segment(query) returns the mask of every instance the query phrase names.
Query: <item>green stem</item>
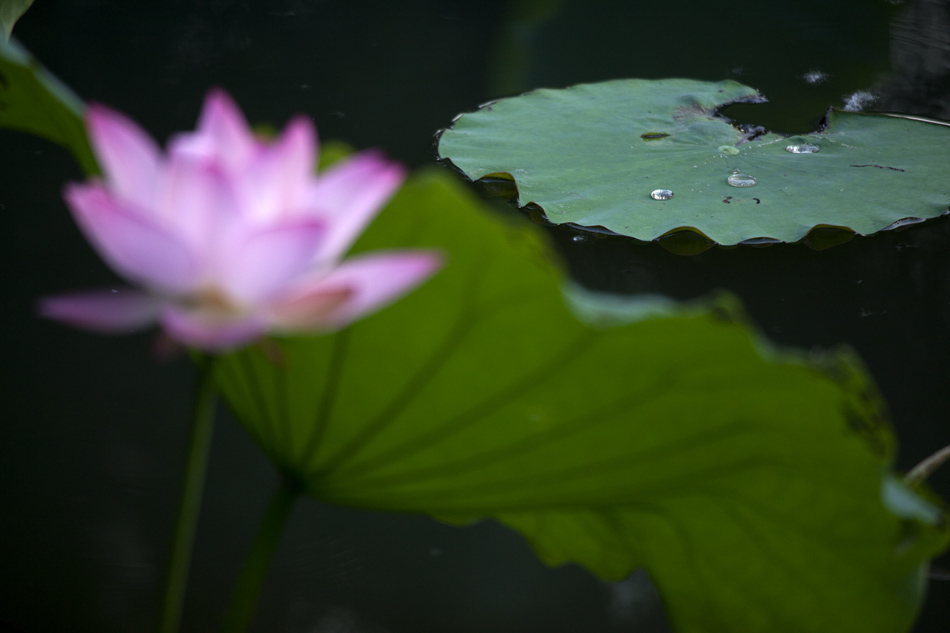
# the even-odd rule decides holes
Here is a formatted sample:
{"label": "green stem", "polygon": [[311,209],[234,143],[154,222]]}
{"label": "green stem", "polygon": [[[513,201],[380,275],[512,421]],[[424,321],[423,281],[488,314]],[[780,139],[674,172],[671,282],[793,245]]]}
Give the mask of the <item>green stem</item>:
{"label": "green stem", "polygon": [[163,633],[176,633],[179,629],[198,517],[200,510],[209,450],[213,431],[215,396],[213,373],[213,358],[205,357],[199,367],[199,378],[194,400],[192,429],[182,494],[172,548],[159,631]]}
{"label": "green stem", "polygon": [[937,451],[915,466],[905,477],[905,482],[913,486],[919,485],[944,463],[950,461],[950,444]]}
{"label": "green stem", "polygon": [[252,543],[234,589],[222,629],[223,633],[242,633],[247,631],[253,619],[261,589],[272,557],[278,544],[284,527],[299,493],[299,486],[288,477],[284,477],[282,484],[272,498]]}

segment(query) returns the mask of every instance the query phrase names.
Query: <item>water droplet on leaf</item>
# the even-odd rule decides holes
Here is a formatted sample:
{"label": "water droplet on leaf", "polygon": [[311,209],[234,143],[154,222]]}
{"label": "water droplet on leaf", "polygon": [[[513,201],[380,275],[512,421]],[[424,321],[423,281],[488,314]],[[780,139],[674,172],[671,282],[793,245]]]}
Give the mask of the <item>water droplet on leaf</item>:
{"label": "water droplet on leaf", "polygon": [[757,184],[757,180],[753,176],[739,172],[733,172],[727,179],[727,183],[732,186],[742,188],[755,186]]}
{"label": "water droplet on leaf", "polygon": [[671,199],[674,195],[672,191],[667,189],[658,189],[651,192],[650,196],[654,199],[663,201]]}
{"label": "water droplet on leaf", "polygon": [[727,155],[736,155],[740,153],[738,149],[732,146],[722,145],[717,148],[720,153]]}
{"label": "water droplet on leaf", "polygon": [[809,144],[794,144],[786,146],[786,151],[795,154],[808,154],[817,153],[821,150],[818,146]]}

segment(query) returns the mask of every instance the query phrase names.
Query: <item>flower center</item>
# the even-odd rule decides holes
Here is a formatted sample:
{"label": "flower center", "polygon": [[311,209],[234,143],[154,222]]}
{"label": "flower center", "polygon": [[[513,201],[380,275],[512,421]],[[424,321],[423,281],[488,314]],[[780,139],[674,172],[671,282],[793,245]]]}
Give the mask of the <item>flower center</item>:
{"label": "flower center", "polygon": [[192,294],[181,298],[179,303],[187,310],[194,312],[202,313],[207,317],[225,320],[246,315],[249,313],[248,309],[238,304],[225,292],[219,288],[211,286],[203,288]]}

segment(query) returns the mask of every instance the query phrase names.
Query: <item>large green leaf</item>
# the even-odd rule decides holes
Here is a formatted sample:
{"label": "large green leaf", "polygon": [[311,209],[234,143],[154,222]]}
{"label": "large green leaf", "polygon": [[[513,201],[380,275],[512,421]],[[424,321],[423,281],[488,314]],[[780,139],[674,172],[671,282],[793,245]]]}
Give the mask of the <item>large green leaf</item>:
{"label": "large green leaf", "polygon": [[[539,90],[490,104],[460,118],[441,137],[438,151],[474,180],[496,173],[514,177],[521,202],[539,204],[550,222],[605,228],[617,233],[648,241],[687,228],[725,246],[749,240],[799,241],[817,226],[843,227],[860,234],[870,234],[908,220],[933,218],[946,212],[950,203],[950,127],[904,118],[832,110],[821,133],[788,138],[770,133],[753,140],[715,112],[727,103],[763,100],[754,90],[733,81],[714,83],[670,78],[662,81],[624,80],[574,86],[563,90]],[[738,188],[727,183],[734,171],[755,177],[756,185]],[[818,153],[790,153],[786,147],[812,145]],[[673,198],[659,201],[650,196],[654,190],[672,190]]]}
{"label": "large green leaf", "polygon": [[572,310],[564,301],[561,276],[534,227],[500,222],[443,172],[414,176],[359,242],[357,250],[397,247],[439,248],[449,265],[425,286],[381,312],[331,336],[281,339],[220,358],[216,366],[219,387],[243,424],[275,462],[318,500],[358,507],[429,514],[453,523],[491,516],[522,532],[547,563],[579,562],[606,579],[619,579],[641,566],[651,572],[678,632],[893,632],[905,630],[921,600],[925,561],[945,545],[939,511],[888,475],[893,445],[876,394],[857,363],[845,352],[810,359],[770,349],[744,325],[728,297],[686,307],[656,297],[637,300],[601,297],[572,289]]}
{"label": "large green leaf", "polygon": [[0,27],[3,31],[4,39],[9,39],[14,25],[16,22],[26,11],[32,4],[34,0],[0,0]]}
{"label": "large green leaf", "polygon": [[42,67],[39,62],[14,40],[6,41],[0,37],[0,128],[6,128],[38,135],[63,146],[72,152],[82,168],[88,174],[98,173],[98,168],[87,139],[83,122],[84,105],[72,91]]}

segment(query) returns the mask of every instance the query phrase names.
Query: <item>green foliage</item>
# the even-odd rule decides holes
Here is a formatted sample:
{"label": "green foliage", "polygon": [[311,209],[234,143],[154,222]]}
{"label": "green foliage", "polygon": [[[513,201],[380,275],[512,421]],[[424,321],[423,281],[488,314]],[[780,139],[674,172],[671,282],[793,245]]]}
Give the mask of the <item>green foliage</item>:
{"label": "green foliage", "polygon": [[[604,227],[620,234],[648,241],[685,228],[726,246],[761,238],[792,242],[800,240],[816,227],[843,227],[860,234],[872,234],[906,218],[932,218],[945,213],[950,205],[950,127],[904,118],[832,110],[822,132],[787,139],[771,133],[752,141],[715,112],[725,104],[763,100],[754,90],[733,81],[711,83],[673,78],[659,81],[626,80],[580,85],[562,90],[541,90],[496,102],[461,117],[442,135],[438,151],[474,180],[495,173],[514,177],[522,204],[537,203],[551,222]],[[726,180],[735,171],[753,176],[758,183],[749,187],[731,187]],[[814,145],[818,153],[795,154],[785,150],[790,145]],[[674,192],[670,200],[654,200],[650,193],[661,188]]]}
{"label": "green foliage", "polygon": [[23,48],[15,40],[5,41],[0,38],[0,127],[30,133],[47,139],[63,146],[73,153],[80,165],[87,174],[98,173],[97,164],[88,143],[83,123],[84,105],[69,89],[47,71]]}
{"label": "green foliage", "polygon": [[15,23],[26,11],[32,4],[34,0],[0,0],[0,28],[2,28],[4,34],[4,38],[8,40],[10,36]]}
{"label": "green foliage", "polygon": [[608,579],[620,579],[642,565],[652,574],[678,633],[705,631],[893,632],[906,630],[921,599],[926,561],[947,542],[940,511],[888,475],[893,448],[882,406],[861,366],[845,351],[806,358],[770,348],[748,329],[730,297],[684,306],[660,298],[607,298],[573,289],[562,295],[562,278],[544,242],[532,227],[496,219],[444,172],[415,175],[359,242],[356,250],[415,247],[442,249],[449,266],[423,287],[379,313],[333,335],[282,339],[222,357],[216,364],[218,385],[245,428],[280,467],[316,499],[348,506],[428,514],[456,524],[491,516],[521,532],[547,564],[577,562]]}
{"label": "green foliage", "polygon": [[[543,239],[531,228],[496,219],[444,172],[414,176],[354,249],[420,247],[442,249],[449,266],[423,288],[371,317],[331,336],[280,339],[220,358],[214,380],[246,428],[279,467],[316,499],[357,507],[428,514],[455,524],[490,516],[520,531],[549,565],[575,561],[605,578],[618,579],[642,565],[654,578],[677,631],[890,633],[907,629],[921,600],[927,560],[947,544],[943,511],[890,475],[892,442],[880,403],[864,371],[846,351],[808,358],[771,349],[747,328],[731,298],[722,297],[684,306],[659,298],[605,298],[573,288],[562,294],[562,277]],[[37,134],[68,147],[89,174],[97,170],[82,127],[82,104],[14,43],[0,43],[0,126]],[[687,130],[651,124],[643,147],[660,147],[701,132],[712,143],[729,126],[709,127],[708,111],[720,102],[748,97],[748,89],[727,82],[713,99],[686,98],[681,107]],[[847,116],[820,138],[846,155],[855,138],[884,119]],[[739,145],[739,156],[770,164],[768,141]],[[914,199],[946,205],[941,192],[925,188]],[[330,144],[323,154],[330,161],[346,151]],[[783,157],[813,160],[836,152]],[[524,193],[529,180],[511,168]],[[460,138],[466,122],[447,138]],[[934,147],[916,145],[928,157]],[[573,157],[578,173],[588,167]]]}

